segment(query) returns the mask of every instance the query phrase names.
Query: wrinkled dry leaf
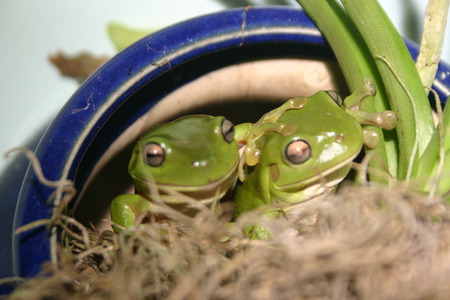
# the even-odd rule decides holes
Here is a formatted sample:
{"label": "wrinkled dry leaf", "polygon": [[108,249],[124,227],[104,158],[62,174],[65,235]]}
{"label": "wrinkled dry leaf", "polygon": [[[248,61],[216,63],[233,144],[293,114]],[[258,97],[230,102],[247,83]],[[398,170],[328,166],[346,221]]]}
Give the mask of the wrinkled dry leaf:
{"label": "wrinkled dry leaf", "polygon": [[71,77],[76,79],[80,83],[81,83],[104,63],[110,58],[106,56],[95,56],[89,53],[81,53],[75,56],[69,56],[61,52],[56,53],[56,54],[49,56],[49,61],[59,69],[61,75]]}

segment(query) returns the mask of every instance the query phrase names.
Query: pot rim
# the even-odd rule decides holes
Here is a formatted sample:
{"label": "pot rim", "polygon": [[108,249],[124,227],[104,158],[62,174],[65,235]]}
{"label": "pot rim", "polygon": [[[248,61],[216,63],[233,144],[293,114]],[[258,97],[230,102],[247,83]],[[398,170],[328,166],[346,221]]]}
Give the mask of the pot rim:
{"label": "pot rim", "polygon": [[[119,53],[88,78],[69,100],[53,121],[42,138],[36,150],[36,157],[40,161],[44,174],[49,180],[74,179],[89,146],[107,121],[140,89],[185,63],[194,61],[208,54],[235,49],[239,50],[252,45],[260,45],[266,43],[291,43],[299,48],[311,46],[329,48],[319,31],[309,18],[299,8],[271,6],[269,7],[250,7],[227,10],[178,23],[146,37]],[[13,235],[13,274],[20,276],[33,276],[39,272],[40,264],[46,260],[55,259],[54,245],[57,241],[56,231],[49,232],[46,228],[38,228],[19,235]],[[40,184],[34,171],[30,165],[23,182],[16,208],[13,230],[33,221],[50,218],[61,200],[61,193],[49,205],[45,203],[55,189]],[[450,93],[450,66],[440,63],[434,87],[442,98]],[[409,41],[405,41],[414,59],[419,54],[417,45]],[[127,121],[120,130],[139,117],[139,112]],[[154,99],[144,108],[147,110],[160,100]],[[82,181],[75,184],[83,185]]]}

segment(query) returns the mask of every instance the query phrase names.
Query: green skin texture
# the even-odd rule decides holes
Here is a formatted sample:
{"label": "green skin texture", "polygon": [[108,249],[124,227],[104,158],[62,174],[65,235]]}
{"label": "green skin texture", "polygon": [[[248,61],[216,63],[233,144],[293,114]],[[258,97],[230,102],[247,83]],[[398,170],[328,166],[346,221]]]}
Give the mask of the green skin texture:
{"label": "green skin texture", "polygon": [[[246,173],[244,182],[239,182],[236,187],[235,202],[235,216],[239,217],[243,213],[265,205],[276,203],[296,203],[318,195],[308,195],[312,189],[323,186],[325,182],[334,182],[334,186],[347,175],[352,161],[359,153],[363,145],[363,131],[361,125],[332,99],[326,92],[321,91],[306,99],[306,104],[300,109],[287,110],[278,118],[277,123],[297,125],[297,129],[292,134],[284,135],[274,132],[268,132],[256,141],[256,145],[261,151],[261,156],[258,164],[252,167],[246,166]],[[289,143],[299,139],[306,141],[311,146],[311,156],[306,162],[299,164],[293,164],[285,157],[285,150]]]}
{"label": "green skin texture", "polygon": [[[383,160],[383,164],[378,164],[376,160],[372,160],[371,166],[383,171],[387,167],[390,173],[388,181],[403,180],[407,181],[413,179],[420,178],[419,168],[428,168],[429,164],[437,165],[440,160],[430,161],[421,157],[429,147],[440,147],[435,143],[429,143],[434,131],[434,126],[430,104],[422,82],[413,60],[401,37],[377,0],[298,0],[304,10],[315,23],[330,45],[337,58],[350,90],[353,91],[363,78],[369,77],[374,79],[379,91],[378,100],[374,102],[374,107],[365,107],[366,112],[384,109],[392,109],[398,115],[398,125],[395,132],[390,132],[386,139],[376,150],[378,156]],[[448,1],[437,1],[438,11],[448,11]],[[369,173],[370,178],[380,182],[387,182]],[[427,35],[437,37],[443,33],[433,32]]]}
{"label": "green skin texture", "polygon": [[[372,80],[368,79],[354,93],[345,99],[342,108],[328,93],[321,91],[310,97],[300,97],[289,100],[279,107],[267,113],[255,124],[246,123],[235,126],[235,135],[233,130],[224,130],[229,134],[225,138],[223,130],[224,118],[201,115],[187,116],[154,127],[139,139],[134,148],[129,165],[129,171],[136,189],[136,194],[118,196],[111,202],[111,216],[115,231],[134,226],[138,215],[149,212],[154,215],[163,215],[156,203],[167,204],[186,214],[196,214],[192,207],[192,202],[200,202],[204,205],[221,198],[235,181],[238,173],[241,181],[237,186],[235,215],[238,216],[244,212],[261,206],[278,202],[283,203],[295,203],[329,192],[347,175],[353,159],[361,150],[363,143],[368,143],[360,124],[368,121],[381,120],[386,123],[383,116],[378,113],[368,114],[358,110],[362,100],[375,94],[375,87]],[[311,157],[301,164],[293,165],[286,160],[284,155],[286,145],[297,138],[306,141],[311,147]],[[162,164],[155,167],[147,163],[146,144],[159,144],[165,151],[165,158]],[[245,151],[240,159],[238,151],[238,142],[246,145]]]}
{"label": "green skin texture", "polygon": [[[350,170],[353,159],[359,154],[364,144],[376,147],[377,136],[373,141],[373,135],[366,134],[360,124],[370,124],[390,130],[396,126],[396,118],[394,113],[387,111],[380,113],[368,113],[358,110],[362,100],[370,96],[375,96],[376,90],[372,80],[366,79],[362,85],[344,100],[342,107],[326,92],[320,91],[309,97],[300,97],[289,100],[283,109],[278,108],[266,114],[255,124],[243,124],[236,126],[236,134],[238,141],[248,141],[252,133],[257,136],[256,142],[250,146],[260,151],[250,151],[250,153],[260,153],[257,163],[252,165],[246,164],[243,169],[243,176],[239,175],[241,179],[236,185],[234,214],[236,219],[244,213],[264,206],[263,214],[273,217],[284,215],[290,205],[322,197],[333,191],[336,187],[347,175]],[[301,163],[293,163],[286,157],[286,150],[289,144],[296,140],[304,140],[310,147],[310,158]],[[272,234],[265,226],[256,224],[245,228],[244,233],[253,239],[266,239],[271,238]],[[280,129],[280,124],[285,124],[284,129]],[[247,161],[253,161],[250,156]]]}
{"label": "green skin texture", "polygon": [[[188,213],[190,209],[186,202],[187,198],[209,203],[213,199],[218,199],[229,189],[236,179],[237,164],[239,160],[238,146],[235,140],[228,141],[223,137],[222,130],[223,117],[214,117],[202,115],[195,115],[180,118],[172,122],[164,123],[154,127],[141,137],[134,147],[129,165],[129,171],[136,189],[136,193],[131,195],[120,195],[113,200],[110,208],[112,222],[120,226],[113,226],[115,231],[120,231],[120,227],[128,228],[135,225],[137,215],[147,212],[155,212],[155,206],[152,202],[158,200],[166,204],[178,206],[181,211]],[[145,146],[149,143],[159,143],[165,150],[166,156],[161,166],[153,167],[147,164]],[[168,190],[176,192],[178,194],[167,193]]]}

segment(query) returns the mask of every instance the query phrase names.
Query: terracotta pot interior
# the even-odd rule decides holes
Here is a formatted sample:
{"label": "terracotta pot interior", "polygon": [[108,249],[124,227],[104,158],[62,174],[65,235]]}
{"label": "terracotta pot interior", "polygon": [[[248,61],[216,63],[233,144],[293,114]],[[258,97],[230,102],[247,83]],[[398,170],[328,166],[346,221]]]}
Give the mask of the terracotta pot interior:
{"label": "terracotta pot interior", "polygon": [[74,209],[74,217],[86,225],[92,224],[99,230],[111,229],[109,222],[109,204],[116,195],[134,192],[133,184],[127,172],[128,163],[133,145],[139,136],[153,126],[159,123],[172,120],[183,115],[194,114],[223,115],[236,124],[255,121],[263,114],[288,99],[301,95],[308,96],[319,90],[336,90],[345,96],[346,90],[339,69],[334,61],[327,61],[296,59],[273,59],[249,62],[233,65],[210,72],[201,77],[182,86],[166,96],[149,111],[130,126],[116,139],[102,156],[91,172],[83,190],[79,191],[78,199]]}

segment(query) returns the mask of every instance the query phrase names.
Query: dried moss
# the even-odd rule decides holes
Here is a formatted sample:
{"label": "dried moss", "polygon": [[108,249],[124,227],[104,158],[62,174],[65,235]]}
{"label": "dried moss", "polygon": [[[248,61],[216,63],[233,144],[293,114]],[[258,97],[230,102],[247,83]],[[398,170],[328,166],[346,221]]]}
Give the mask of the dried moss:
{"label": "dried moss", "polygon": [[[45,264],[41,275],[22,283],[8,299],[302,299],[448,299],[450,295],[448,280],[450,276],[450,209],[438,199],[431,199],[402,190],[371,187],[349,187],[321,202],[311,202],[295,207],[290,219],[262,220],[278,235],[270,241],[252,241],[240,235],[240,231],[226,226],[206,210],[189,221],[189,232],[179,235],[175,222],[163,229],[155,224],[143,224],[133,229],[133,234],[105,232],[101,234],[89,232],[89,243],[82,238],[70,239],[70,243],[61,249],[60,261],[57,265]],[[255,216],[249,215],[239,219],[236,226],[241,227],[254,220]],[[225,242],[219,242],[225,236],[230,238]]]}

